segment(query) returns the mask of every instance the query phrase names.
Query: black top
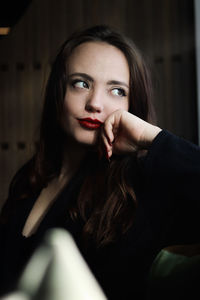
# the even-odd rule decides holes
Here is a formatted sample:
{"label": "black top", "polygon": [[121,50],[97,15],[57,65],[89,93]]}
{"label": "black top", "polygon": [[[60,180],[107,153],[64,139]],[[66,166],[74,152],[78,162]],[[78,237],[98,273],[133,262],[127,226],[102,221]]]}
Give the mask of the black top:
{"label": "black top", "polygon": [[[99,249],[91,247],[85,252],[79,239],[83,224],[72,222],[68,215],[67,208],[70,201],[75,201],[87,168],[86,164],[83,165],[51,207],[34,235],[28,238],[24,238],[21,233],[27,217],[37,197],[36,195],[27,201],[20,202],[11,221],[1,228],[1,248],[0,252],[1,274],[0,282],[2,294],[13,288],[16,281],[25,264],[34,250],[40,242],[46,230],[53,227],[62,227],[70,231],[84,257],[109,299],[145,299],[147,278],[150,267],[155,257],[162,248],[171,245],[200,242],[200,219],[199,215],[200,211],[199,185],[200,181],[200,148],[168,132],[163,129],[154,140],[145,158],[140,161],[137,175],[133,182],[139,204],[137,209],[135,223],[130,230],[116,242]],[[132,180],[131,170],[129,179]]]}

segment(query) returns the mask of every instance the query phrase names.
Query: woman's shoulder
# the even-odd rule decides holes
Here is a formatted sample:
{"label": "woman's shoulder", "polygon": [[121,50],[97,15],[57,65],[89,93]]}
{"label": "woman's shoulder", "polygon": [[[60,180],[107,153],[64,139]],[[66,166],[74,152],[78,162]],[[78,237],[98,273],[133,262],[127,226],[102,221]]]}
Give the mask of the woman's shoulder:
{"label": "woman's shoulder", "polygon": [[9,186],[7,199],[5,201],[2,207],[0,217],[0,223],[5,223],[11,213],[15,210],[16,206],[18,206],[20,200],[24,199],[32,193],[31,182],[31,173],[33,168],[34,162],[34,157],[32,157],[32,158],[19,168],[18,170],[13,177]]}
{"label": "woman's shoulder", "polygon": [[19,168],[13,177],[10,184],[8,192],[8,198],[14,198],[18,197],[22,195],[22,193],[26,193],[30,190],[32,178],[32,174],[34,173],[34,162],[35,158],[33,156],[32,158]]}

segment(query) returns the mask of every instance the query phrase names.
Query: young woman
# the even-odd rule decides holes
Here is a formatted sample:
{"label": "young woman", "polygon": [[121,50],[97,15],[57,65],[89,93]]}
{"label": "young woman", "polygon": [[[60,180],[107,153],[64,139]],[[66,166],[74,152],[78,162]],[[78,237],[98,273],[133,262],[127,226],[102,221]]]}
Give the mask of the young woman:
{"label": "young woman", "polygon": [[198,188],[200,173],[200,148],[154,125],[154,116],[151,97],[151,84],[148,70],[140,53],[131,41],[122,35],[105,26],[97,26],[74,34],[63,44],[53,64],[47,85],[38,148],[34,156],[15,176],[10,187],[9,195],[1,214],[1,279],[2,293],[12,289],[25,264],[49,228],[58,227],[64,228],[72,234],[83,256],[109,299],[146,299],[146,283],[152,262],[160,250],[168,245],[197,242],[199,238],[199,193]]}

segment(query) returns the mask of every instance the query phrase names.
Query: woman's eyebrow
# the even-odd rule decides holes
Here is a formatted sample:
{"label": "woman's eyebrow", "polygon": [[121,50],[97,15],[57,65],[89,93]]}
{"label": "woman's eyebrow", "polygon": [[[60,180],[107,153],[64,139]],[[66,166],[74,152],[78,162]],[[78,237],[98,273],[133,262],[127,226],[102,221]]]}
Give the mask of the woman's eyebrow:
{"label": "woman's eyebrow", "polygon": [[[94,82],[94,79],[89,75],[85,73],[79,72],[74,72],[76,73],[69,74],[68,78],[69,77],[70,78],[76,76],[82,77],[83,78],[91,82]],[[129,85],[122,81],[114,80],[110,80],[106,83],[109,85],[119,85],[124,86],[129,89]]]}
{"label": "woman's eyebrow", "polygon": [[124,82],[116,80],[111,80],[106,83],[109,85],[119,85],[122,86],[120,85],[127,87],[129,90],[129,85]]}
{"label": "woman's eyebrow", "polygon": [[89,81],[93,82],[94,80],[92,77],[85,73],[78,72],[76,73],[69,74],[68,78],[69,77],[70,78],[71,77],[78,76],[83,78]]}

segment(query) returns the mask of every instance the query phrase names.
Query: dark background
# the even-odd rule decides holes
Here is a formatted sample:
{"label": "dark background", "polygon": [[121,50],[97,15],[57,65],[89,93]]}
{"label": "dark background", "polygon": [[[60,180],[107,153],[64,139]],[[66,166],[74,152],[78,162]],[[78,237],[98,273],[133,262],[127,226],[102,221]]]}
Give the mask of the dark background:
{"label": "dark background", "polygon": [[7,195],[8,185],[13,175],[22,163],[28,159],[33,151],[37,140],[37,132],[43,100],[44,87],[50,68],[51,61],[62,42],[76,29],[97,24],[107,24],[113,26],[132,38],[142,51],[151,67],[155,89],[155,106],[158,118],[158,125],[171,131],[197,144],[197,103],[195,54],[194,5],[193,0],[75,0],[29,0],[25,1],[6,1],[6,7],[1,6],[0,17],[0,26],[11,26],[11,33],[7,36],[0,36],[0,188],[0,207],[5,200]]}

